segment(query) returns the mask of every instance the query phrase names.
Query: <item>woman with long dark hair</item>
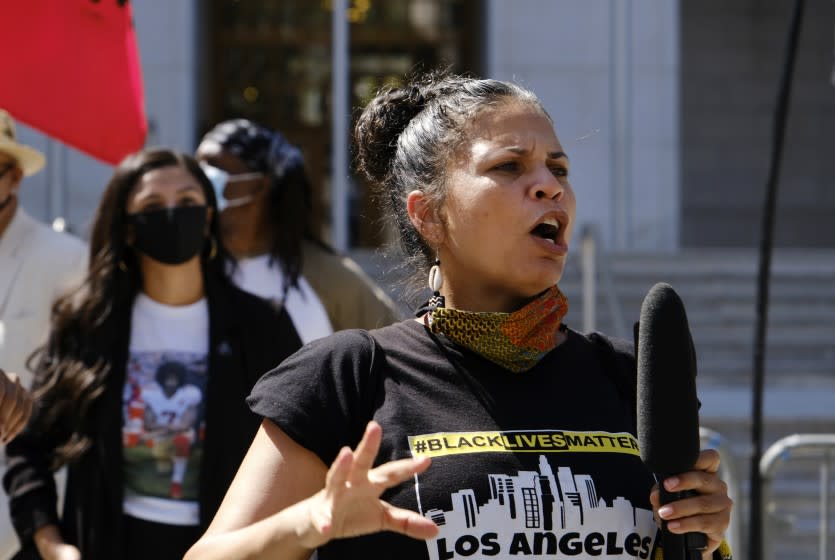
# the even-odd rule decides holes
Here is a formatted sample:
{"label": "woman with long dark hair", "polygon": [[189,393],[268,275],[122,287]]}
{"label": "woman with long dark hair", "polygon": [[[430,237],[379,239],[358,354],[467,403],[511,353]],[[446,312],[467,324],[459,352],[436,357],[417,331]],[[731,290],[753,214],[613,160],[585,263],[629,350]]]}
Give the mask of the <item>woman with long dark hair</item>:
{"label": "woman with long dark hair", "polygon": [[[216,199],[211,184],[193,158],[165,149],[148,149],[127,157],[116,169],[102,197],[92,227],[89,271],[81,289],[56,302],[50,339],[37,358],[34,389],[39,400],[26,431],[7,448],[8,468],[3,482],[10,497],[11,516],[22,545],[20,557],[107,559],[120,558],[180,558],[212,517],[260,421],[247,408],[243,400],[258,377],[302,345],[287,314],[234,287],[227,275],[229,258],[218,236]],[[63,465],[69,465],[63,516],[58,516],[53,471]]]}
{"label": "woman with long dark hair", "polygon": [[311,185],[305,169],[302,152],[279,132],[245,119],[222,121],[205,135],[197,149],[196,156],[214,185],[221,210],[220,225],[224,242],[237,260],[232,278],[239,287],[286,308],[305,343],[343,329],[381,327],[400,319],[393,302],[362,270],[353,260],[337,254],[317,238],[311,227]]}

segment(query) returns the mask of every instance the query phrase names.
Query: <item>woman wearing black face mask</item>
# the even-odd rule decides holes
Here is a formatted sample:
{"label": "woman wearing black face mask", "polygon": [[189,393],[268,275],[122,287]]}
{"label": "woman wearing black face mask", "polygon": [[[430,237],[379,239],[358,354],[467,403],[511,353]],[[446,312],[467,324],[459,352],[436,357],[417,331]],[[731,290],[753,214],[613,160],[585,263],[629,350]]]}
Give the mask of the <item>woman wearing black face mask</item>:
{"label": "woman wearing black face mask", "polygon": [[[146,150],[126,158],[116,170],[103,195],[92,228],[90,262],[87,278],[79,291],[56,303],[50,340],[38,355],[35,386],[39,399],[27,430],[7,449],[9,466],[3,482],[10,497],[11,516],[23,546],[18,558],[157,559],[180,558],[211,520],[260,422],[243,402],[257,378],[302,345],[287,314],[234,287],[226,275],[228,256],[218,238],[216,201],[211,184],[192,158],[166,150]],[[67,463],[68,477],[63,516],[58,517],[52,470]]]}

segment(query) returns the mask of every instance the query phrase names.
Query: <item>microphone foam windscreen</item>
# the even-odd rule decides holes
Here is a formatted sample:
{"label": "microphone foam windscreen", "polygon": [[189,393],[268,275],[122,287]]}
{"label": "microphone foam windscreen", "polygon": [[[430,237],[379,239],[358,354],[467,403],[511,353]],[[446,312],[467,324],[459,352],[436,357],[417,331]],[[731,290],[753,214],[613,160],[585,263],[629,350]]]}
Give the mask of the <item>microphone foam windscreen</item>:
{"label": "microphone foam windscreen", "polygon": [[642,304],[639,326],[637,357],[638,381],[637,385],[638,435],[641,457],[650,470],[659,475],[670,475],[691,470],[698,457],[700,444],[699,437],[698,402],[695,385],[696,367],[696,356],[683,303],[671,286],[660,282],[649,291]]}

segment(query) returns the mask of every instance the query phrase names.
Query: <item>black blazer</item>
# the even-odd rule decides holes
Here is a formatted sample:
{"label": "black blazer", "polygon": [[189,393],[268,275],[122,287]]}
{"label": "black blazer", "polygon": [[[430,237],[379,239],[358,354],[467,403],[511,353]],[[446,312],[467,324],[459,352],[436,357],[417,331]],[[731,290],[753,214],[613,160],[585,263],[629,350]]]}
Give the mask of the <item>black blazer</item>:
{"label": "black blazer", "polygon": [[[66,541],[78,546],[85,560],[123,558],[122,394],[129,349],[130,319],[128,314],[112,348],[112,369],[104,392],[91,408],[84,428],[92,443],[81,457],[69,465],[63,516],[59,521],[56,509],[56,492],[53,474],[49,467],[49,456],[63,435],[33,433],[27,430],[7,446],[7,469],[3,482],[10,499],[11,518],[23,547],[15,558],[39,558],[32,536],[38,528],[48,523],[58,524]],[[248,409],[245,400],[257,379],[299,348],[302,344],[287,313],[229,284],[206,282],[209,311],[209,372],[206,402],[205,446],[200,478],[200,530],[205,530],[216,512],[262,420]]]}

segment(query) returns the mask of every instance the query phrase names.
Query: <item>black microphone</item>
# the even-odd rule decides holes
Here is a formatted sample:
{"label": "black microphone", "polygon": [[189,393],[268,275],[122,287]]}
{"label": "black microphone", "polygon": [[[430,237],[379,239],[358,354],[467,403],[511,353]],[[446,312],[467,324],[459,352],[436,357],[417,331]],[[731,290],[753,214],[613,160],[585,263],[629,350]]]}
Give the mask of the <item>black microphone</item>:
{"label": "black microphone", "polygon": [[[661,505],[694,495],[696,491],[666,492],[662,481],[668,477],[692,470],[700,453],[698,403],[695,384],[696,368],[696,356],[683,303],[676,292],[668,284],[658,283],[649,291],[642,304],[638,332],[637,355],[637,432],[642,460],[655,475],[659,483]],[[707,545],[707,538],[703,533],[672,534],[662,520],[662,538],[665,560],[700,560],[702,551]]]}

